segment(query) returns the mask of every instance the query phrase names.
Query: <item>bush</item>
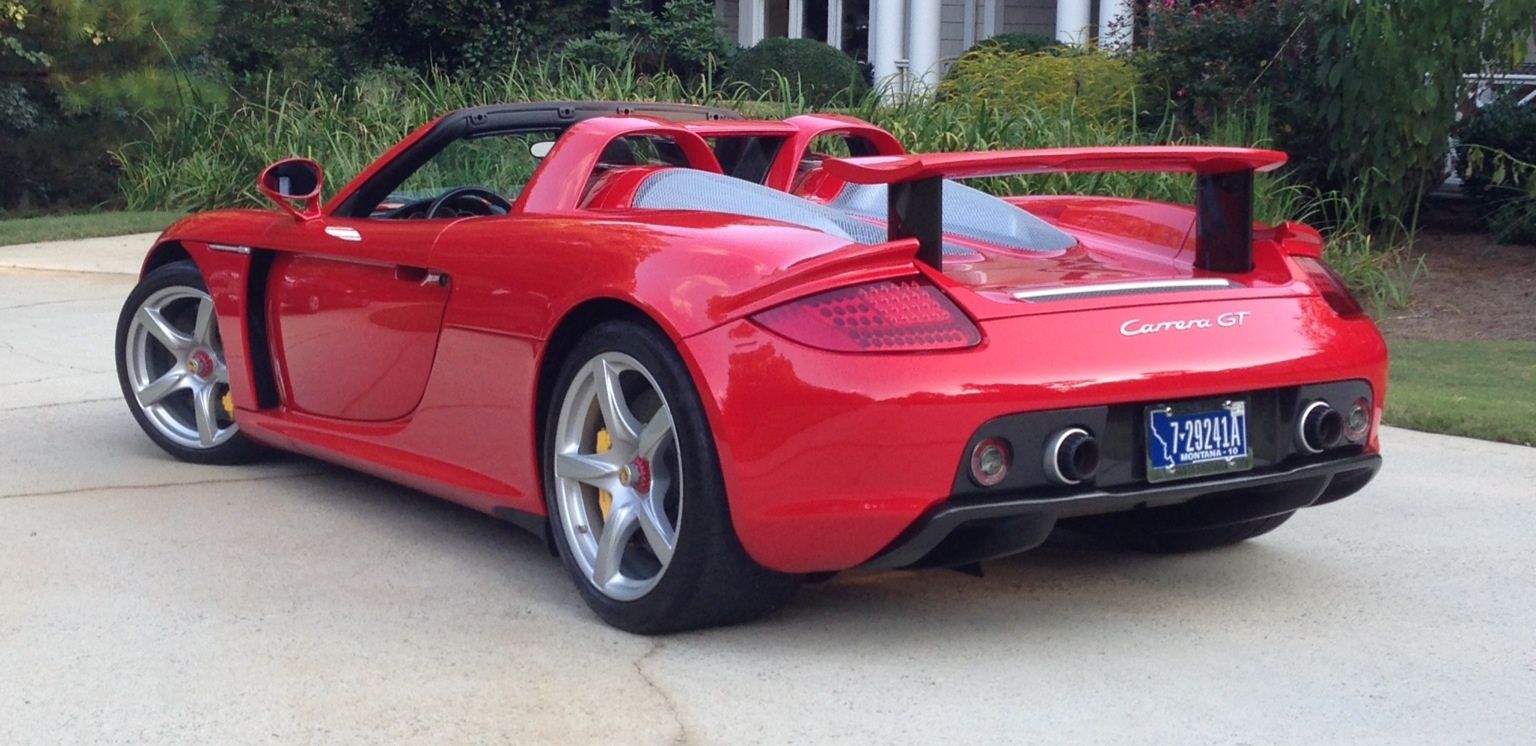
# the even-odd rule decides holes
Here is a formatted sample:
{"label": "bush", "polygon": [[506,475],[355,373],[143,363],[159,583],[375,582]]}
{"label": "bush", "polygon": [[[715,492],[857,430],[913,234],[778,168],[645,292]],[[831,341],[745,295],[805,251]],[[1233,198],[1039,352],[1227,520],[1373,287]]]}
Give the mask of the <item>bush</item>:
{"label": "bush", "polygon": [[629,37],[616,32],[603,30],[584,38],[572,40],[563,46],[559,55],[560,62],[569,69],[593,69],[600,68],[610,71],[620,71],[633,64],[637,53],[635,42]]}
{"label": "bush", "polygon": [[1227,108],[1253,106],[1262,96],[1273,112],[1279,146],[1291,152],[1299,176],[1322,190],[1343,190],[1362,195],[1368,224],[1387,225],[1412,215],[1425,189],[1440,177],[1456,108],[1465,94],[1462,74],[1513,61],[1511,52],[1524,49],[1531,30],[1530,0],[1417,0],[1412,3],[1387,0],[1159,0],[1148,8],[1149,50],[1137,58],[1146,77],[1171,97],[1182,125],[1198,132],[1209,117]]}
{"label": "bush", "polygon": [[1456,169],[1463,182],[1463,191],[1485,216],[1489,228],[1501,243],[1536,244],[1536,107],[1520,106],[1513,99],[1505,98],[1494,102],[1467,119],[1457,130]]}
{"label": "bush", "polygon": [[603,30],[565,44],[559,53],[559,61],[566,70],[573,71],[601,67],[611,71],[629,70],[643,74],[669,73],[684,77],[693,77],[710,73],[725,61],[733,48],[723,39],[713,5],[709,0],[667,0],[660,15],[654,14],[637,0],[625,0],[622,4],[613,6],[610,16],[610,25],[614,30]]}
{"label": "bush", "polygon": [[1509,158],[1526,163],[1536,163],[1536,106],[1520,106],[1509,97],[1490,104],[1471,116],[1457,128],[1456,171],[1463,180],[1463,189],[1468,197],[1489,206],[1508,197],[1504,192],[1521,189],[1524,185],[1524,169],[1515,169],[1508,174],[1512,178],[1495,180],[1502,159],[1488,157],[1491,152],[1501,153]]}
{"label": "bush", "polygon": [[1076,52],[1068,54],[1030,53],[983,49],[966,53],[951,66],[939,88],[938,95],[946,100],[988,103],[1005,111],[1020,112],[1037,109],[1052,111],[1069,108],[1074,115],[1094,120],[1121,118],[1130,113],[1138,80],[1136,70],[1126,61],[1095,52]]}
{"label": "bush", "polygon": [[988,51],[1019,52],[1030,54],[1065,50],[1067,47],[1052,37],[1047,35],[1023,32],[996,35],[978,42],[967,51]]}
{"label": "bush", "polygon": [[837,104],[850,105],[860,98],[868,91],[868,86],[856,61],[845,53],[819,41],[777,37],[767,39],[738,55],[729,68],[728,78],[758,95],[771,94],[787,86],[791,91],[798,85],[806,105],[821,107]]}
{"label": "bush", "polygon": [[375,65],[399,65],[423,72],[431,70],[489,72],[503,69],[532,54],[553,47],[553,43],[594,29],[602,22],[607,3],[600,0],[525,0],[516,3],[479,0],[414,0],[404,2],[374,0],[368,3],[351,43],[357,56]]}
{"label": "bush", "polygon": [[1521,197],[1509,200],[1493,210],[1488,219],[1488,224],[1497,242],[1510,244],[1536,245],[1536,197],[1528,193]]}
{"label": "bush", "polygon": [[1199,132],[1225,110],[1247,108],[1257,104],[1261,94],[1303,82],[1295,79],[1297,57],[1285,43],[1300,15],[1296,2],[1261,2],[1249,6],[1233,2],[1183,2],[1159,3],[1148,10],[1148,50],[1135,58],[1146,84],[1173,103],[1180,125]]}

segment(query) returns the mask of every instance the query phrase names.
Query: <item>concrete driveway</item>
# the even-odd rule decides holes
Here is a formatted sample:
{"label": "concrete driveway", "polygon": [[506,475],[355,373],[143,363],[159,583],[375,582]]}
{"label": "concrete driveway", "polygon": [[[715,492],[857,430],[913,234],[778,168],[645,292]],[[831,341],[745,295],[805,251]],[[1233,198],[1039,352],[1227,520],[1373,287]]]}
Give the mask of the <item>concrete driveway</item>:
{"label": "concrete driveway", "polygon": [[0,320],[0,743],[469,743],[550,742],[661,743],[840,742],[863,743],[1515,743],[1536,735],[1536,450],[1397,430],[1384,432],[1388,466],[1367,491],[1336,505],[1304,513],[1273,535],[1227,550],[1182,557],[1142,556],[1061,538],[1039,552],[988,564],[982,580],[953,572],[850,574],[807,588],[789,609],[759,624],[659,639],[638,638],[603,627],[582,605],[561,567],[530,534],[407,489],[293,456],[246,468],[220,469],[173,463],[142,435],[119,399],[111,356],[113,326],[144,239],[114,249],[74,245],[1,249]]}

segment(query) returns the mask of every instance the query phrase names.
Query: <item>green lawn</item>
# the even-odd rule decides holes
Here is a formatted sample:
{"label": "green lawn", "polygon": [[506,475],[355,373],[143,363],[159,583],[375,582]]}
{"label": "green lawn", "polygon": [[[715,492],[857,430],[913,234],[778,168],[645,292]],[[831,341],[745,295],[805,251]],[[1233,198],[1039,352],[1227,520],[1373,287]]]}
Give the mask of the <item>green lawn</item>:
{"label": "green lawn", "polygon": [[1536,444],[1536,342],[1498,341],[1439,341],[1390,339],[1391,369],[1384,419],[1387,424],[1413,429],[1529,445]]}
{"label": "green lawn", "polygon": [[0,246],[47,241],[156,232],[163,230],[183,214],[176,212],[102,212],[95,213],[0,220]]}

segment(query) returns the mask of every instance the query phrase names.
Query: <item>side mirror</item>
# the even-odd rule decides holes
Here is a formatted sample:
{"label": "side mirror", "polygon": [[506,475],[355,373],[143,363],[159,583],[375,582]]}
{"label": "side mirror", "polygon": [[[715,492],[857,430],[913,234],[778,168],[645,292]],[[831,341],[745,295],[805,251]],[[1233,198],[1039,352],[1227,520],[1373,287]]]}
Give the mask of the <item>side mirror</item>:
{"label": "side mirror", "polygon": [[302,158],[290,158],[275,162],[267,167],[258,178],[258,189],[281,208],[303,221],[313,220],[320,217],[320,195],[323,178],[321,167],[314,161]]}

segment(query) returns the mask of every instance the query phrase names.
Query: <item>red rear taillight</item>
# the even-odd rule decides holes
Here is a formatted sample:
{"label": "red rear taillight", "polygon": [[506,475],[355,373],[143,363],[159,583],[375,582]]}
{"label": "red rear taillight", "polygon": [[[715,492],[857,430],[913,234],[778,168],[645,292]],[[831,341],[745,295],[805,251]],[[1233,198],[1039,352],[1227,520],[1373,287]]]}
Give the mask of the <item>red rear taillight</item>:
{"label": "red rear taillight", "polygon": [[1320,294],[1332,309],[1343,318],[1362,315],[1364,311],[1357,299],[1353,296],[1342,279],[1319,259],[1306,256],[1292,257],[1305,273],[1308,281]]}
{"label": "red rear taillight", "polygon": [[980,343],[980,334],[973,322],[938,288],[914,278],[876,282],[834,290],[807,297],[761,312],[753,317],[755,321],[777,334],[805,345],[826,350],[856,352],[897,352],[943,350],[970,347]]}

